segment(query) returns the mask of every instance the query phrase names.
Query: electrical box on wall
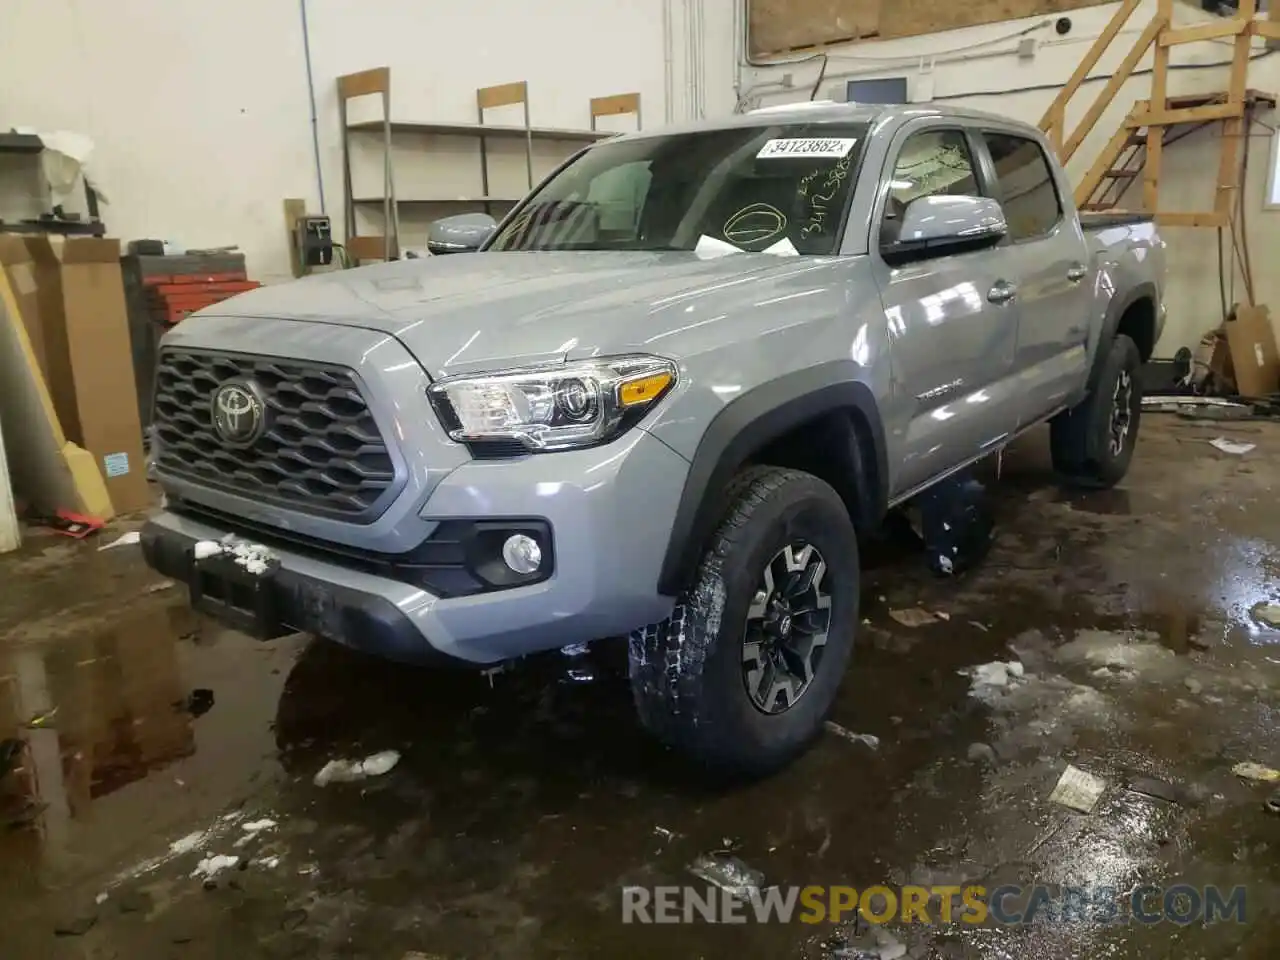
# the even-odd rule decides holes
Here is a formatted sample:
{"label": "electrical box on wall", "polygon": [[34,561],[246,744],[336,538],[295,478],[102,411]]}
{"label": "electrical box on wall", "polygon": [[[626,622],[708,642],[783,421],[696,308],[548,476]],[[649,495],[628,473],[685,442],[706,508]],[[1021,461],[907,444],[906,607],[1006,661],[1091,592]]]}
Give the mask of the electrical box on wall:
{"label": "electrical box on wall", "polygon": [[296,243],[301,263],[309,267],[330,265],[333,260],[333,247],[331,223],[329,216],[308,215],[298,218],[295,229]]}

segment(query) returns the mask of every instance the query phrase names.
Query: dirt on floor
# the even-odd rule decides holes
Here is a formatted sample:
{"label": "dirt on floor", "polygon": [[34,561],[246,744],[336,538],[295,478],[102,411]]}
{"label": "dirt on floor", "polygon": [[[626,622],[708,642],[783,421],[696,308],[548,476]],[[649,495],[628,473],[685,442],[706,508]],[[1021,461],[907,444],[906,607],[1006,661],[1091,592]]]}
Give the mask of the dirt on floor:
{"label": "dirt on floor", "polygon": [[[1148,414],[1132,473],[1120,490],[1068,494],[1052,484],[1040,435],[1005,456],[999,480],[986,471],[998,523],[995,547],[980,567],[958,579],[934,578],[917,551],[893,544],[868,552],[859,643],[826,736],[795,766],[762,784],[715,785],[645,738],[634,721],[619,642],[598,643],[587,655],[540,657],[494,676],[406,669],[301,637],[264,645],[189,614],[184,590],[147,572],[134,544],[98,550],[128,526],[81,543],[36,535],[0,567],[0,956],[30,958],[629,958],[963,958],[1045,960],[1274,957],[1280,937],[1280,815],[1265,808],[1272,786],[1232,772],[1242,762],[1280,768],[1280,611],[1264,606],[1280,599],[1280,427],[1258,421],[1212,425]],[[1005,888],[1003,913],[980,924],[940,921],[940,900],[928,901],[930,921],[869,926],[851,910],[834,922],[623,923],[623,888],[694,887],[726,867],[765,892],[817,885]],[[1069,764],[1106,784],[1088,814],[1049,798]],[[316,785],[328,762],[385,752],[383,773]],[[1189,897],[1243,890],[1231,919],[1207,924]],[[1160,922],[1117,922],[1103,907],[1136,899]],[[1209,444],[1218,435],[1257,445],[1246,454],[1225,454]],[[1084,890],[1092,909],[1063,910],[1067,889]],[[1161,892],[1182,885],[1167,911]]]}

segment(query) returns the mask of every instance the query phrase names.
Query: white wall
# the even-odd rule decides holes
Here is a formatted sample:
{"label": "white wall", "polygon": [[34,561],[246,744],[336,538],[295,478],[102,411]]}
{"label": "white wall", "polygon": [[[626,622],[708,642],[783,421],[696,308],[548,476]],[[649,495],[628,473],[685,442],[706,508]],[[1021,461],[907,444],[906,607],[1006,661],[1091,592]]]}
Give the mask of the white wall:
{"label": "white wall", "polygon": [[[113,201],[103,212],[116,237],[167,237],[192,246],[238,243],[247,252],[253,276],[268,282],[289,275],[281,199],[300,195],[319,208],[299,0],[227,0],[201,5],[165,0],[5,0],[1,1],[0,130],[13,124],[84,132],[96,142],[94,164]],[[473,120],[475,87],[527,79],[535,125],[585,128],[590,97],[639,90],[647,125],[730,112],[740,99],[763,104],[808,98],[820,60],[765,67],[738,67],[743,17],[738,0],[477,0],[448,3],[423,0],[307,0],[326,206],[341,234],[341,182],[335,77],[382,64],[393,68],[393,115],[410,120]],[[832,49],[819,97],[846,78],[909,74],[919,99],[968,104],[1036,121],[1111,15],[1111,6],[1075,11],[1073,32],[1058,38],[1050,17]],[[1193,341],[1220,318],[1214,230],[1171,229],[1171,317],[1161,354]],[[400,195],[479,192],[473,146],[437,140],[433,156],[397,140],[397,181]],[[1280,212],[1262,210],[1271,129],[1258,125],[1249,140],[1248,223],[1260,300],[1280,307],[1280,274],[1263,266],[1280,239]],[[1207,129],[1167,150],[1162,205],[1168,209],[1208,209],[1217,165],[1217,134]],[[1149,94],[1149,76],[1132,78],[1071,165],[1078,178],[1135,100]],[[1170,80],[1171,94],[1224,89],[1226,69],[1175,69]],[[494,161],[495,192],[509,192],[523,185],[523,158],[511,143]],[[1148,0],[1095,73],[1106,78],[1155,10],[1155,0]],[[1175,49],[1174,63],[1192,65],[1228,60],[1229,44],[1208,42]],[[381,192],[377,157],[367,140],[356,156],[357,191]],[[1280,90],[1280,54],[1253,63],[1250,87]],[[427,215],[405,213],[406,242],[422,242]],[[1079,118],[1102,83],[1088,84],[1073,103],[1070,118]],[[1019,60],[1014,49],[1023,35],[1039,41],[1034,58]],[[556,162],[563,149],[539,147],[536,174]],[[1191,5],[1176,5],[1180,22],[1203,18]],[[64,51],[49,57],[49,43]]]}
{"label": "white wall", "polygon": [[[1055,17],[1041,17],[900,40],[832,47],[818,98],[828,97],[848,79],[907,75],[915,99],[973,106],[1037,123],[1119,4],[1072,12],[1073,31],[1060,38],[1052,28]],[[1215,230],[1166,227],[1170,255],[1169,322],[1156,354],[1169,357],[1182,345],[1193,346],[1203,332],[1221,321]],[[1263,210],[1274,114],[1264,113],[1249,136],[1249,171],[1245,187],[1246,215],[1257,299],[1280,313],[1280,272],[1266,268],[1280,244],[1280,211]],[[1212,125],[1165,150],[1160,209],[1180,212],[1212,209],[1220,146],[1217,126]],[[737,94],[750,106],[809,98],[823,61],[817,58],[795,63],[743,69],[735,79]],[[1131,77],[1068,166],[1075,180],[1080,179],[1136,100],[1150,95],[1150,75]],[[1072,101],[1067,126],[1079,121],[1155,12],[1156,0],[1146,0],[1093,72],[1100,80],[1086,84]],[[1225,91],[1228,69],[1218,66],[1172,70],[1169,81],[1169,95]],[[1232,56],[1230,40],[1174,47],[1171,63],[1178,65],[1219,64]],[[1280,89],[1280,56],[1278,52],[1251,63],[1249,87],[1275,92]],[[1211,19],[1188,4],[1175,5],[1175,22],[1181,25]],[[1015,49],[1026,35],[1038,41],[1034,58],[1020,60]],[[1140,188],[1123,201],[1134,209],[1142,207]],[[1230,279],[1237,300],[1244,298],[1239,273]],[[1150,54],[1139,64],[1139,72],[1150,69]],[[1254,55],[1266,53],[1259,43]]]}
{"label": "white wall", "polygon": [[[102,211],[113,236],[170,238],[190,246],[242,245],[255,277],[269,282],[289,275],[281,200],[305,196],[314,210],[319,204],[299,0],[223,0],[210,4],[157,0],[3,0],[0,4],[0,130],[14,125],[86,133],[96,144],[92,163],[112,202]],[[475,88],[519,80],[529,81],[533,124],[586,129],[590,97],[639,91],[646,125],[659,125],[666,114],[663,3],[672,6],[674,30],[684,25],[683,0],[556,0],[537,4],[521,0],[306,0],[327,211],[337,220],[341,213],[341,166],[335,77],[382,65],[392,67],[393,117],[409,120],[475,121]],[[426,166],[423,151],[404,151],[396,165],[399,194],[409,197],[429,170],[433,191],[479,192],[474,144],[437,142],[456,158]],[[676,117],[689,115],[684,50],[673,64]],[[368,157],[357,158],[357,187],[381,193],[381,181]],[[496,158],[499,179],[514,170],[523,186],[523,154]],[[505,108],[491,116],[491,122],[519,122],[518,108]],[[628,117],[603,119],[600,126],[627,129]],[[539,152],[541,169],[565,152]],[[731,75],[731,60],[720,65],[720,76]]]}

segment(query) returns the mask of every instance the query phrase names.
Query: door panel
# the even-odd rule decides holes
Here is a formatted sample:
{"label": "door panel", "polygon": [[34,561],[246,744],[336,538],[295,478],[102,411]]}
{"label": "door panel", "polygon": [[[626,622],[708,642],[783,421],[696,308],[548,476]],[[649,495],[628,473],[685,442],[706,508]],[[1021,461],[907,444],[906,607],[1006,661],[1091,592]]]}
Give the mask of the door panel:
{"label": "door panel", "polygon": [[1010,229],[1009,242],[1003,250],[1009,272],[1018,279],[1019,332],[1015,366],[1023,386],[1018,426],[1028,425],[1061,407],[1084,378],[1088,359],[1087,342],[1093,298],[1089,285],[1089,250],[1077,219],[1065,216],[1052,168],[1040,145],[1032,139],[986,130],[982,137],[988,150],[996,186]]}
{"label": "door panel", "polygon": [[990,303],[987,295],[1004,281],[1003,251],[995,249],[943,258],[896,269],[885,268],[878,278],[888,325],[895,394],[900,390],[907,414],[900,449],[905,451],[893,494],[900,494],[1000,443],[1014,430],[1017,383],[1012,375],[1018,330],[1016,299],[1003,305]]}
{"label": "door panel", "polygon": [[873,261],[888,326],[894,397],[890,429],[903,456],[891,486],[896,497],[999,444],[1016,426],[1014,364],[1018,330],[1017,299],[1007,295],[1014,285],[1003,249],[996,248],[939,257],[895,268],[879,255],[880,242],[894,239],[901,214],[913,199],[934,194],[981,195],[982,189],[967,138],[960,128],[936,124],[909,127],[887,162],[888,194],[878,229],[873,230]]}

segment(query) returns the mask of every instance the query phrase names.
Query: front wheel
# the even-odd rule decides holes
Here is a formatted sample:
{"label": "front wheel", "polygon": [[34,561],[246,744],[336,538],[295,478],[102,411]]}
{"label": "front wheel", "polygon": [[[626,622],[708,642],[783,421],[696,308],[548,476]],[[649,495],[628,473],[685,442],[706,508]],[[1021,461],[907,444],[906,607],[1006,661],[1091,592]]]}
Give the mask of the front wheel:
{"label": "front wheel", "polygon": [[1126,335],[1117,335],[1106,350],[1097,385],[1078,406],[1059,415],[1051,422],[1051,450],[1054,467],[1068,482],[1079,486],[1107,488],[1119,483],[1127,473],[1136,445],[1141,411],[1140,354],[1134,341]]}
{"label": "front wheel", "polygon": [[669,619],[631,634],[629,645],[631,686],[641,721],[654,735],[702,764],[727,774],[757,776],[775,771],[797,757],[821,730],[850,658],[858,616],[858,543],[844,503],[830,486],[809,474],[780,468],[758,466],[743,473],[728,490],[728,512],[703,559],[694,585],[679,599]]}

